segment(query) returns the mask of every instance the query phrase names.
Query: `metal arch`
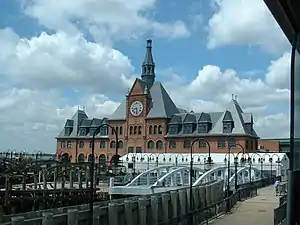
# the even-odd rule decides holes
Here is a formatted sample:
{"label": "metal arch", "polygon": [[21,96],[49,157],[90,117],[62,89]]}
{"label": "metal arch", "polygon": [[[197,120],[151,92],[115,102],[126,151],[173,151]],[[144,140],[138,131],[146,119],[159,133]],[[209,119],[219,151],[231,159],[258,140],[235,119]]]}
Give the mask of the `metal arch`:
{"label": "metal arch", "polygon": [[[226,166],[222,166],[220,167],[216,167],[206,172],[199,177],[193,184],[193,186],[197,186],[197,185],[201,184],[204,179],[214,173],[221,170],[223,173],[229,168]],[[231,171],[234,169],[230,168]]]}
{"label": "metal arch", "polygon": [[164,169],[166,169],[175,168],[173,167],[178,168],[175,166],[160,166],[162,167],[158,167],[152,168],[143,172],[137,176],[128,184],[125,186],[133,186],[135,182],[136,182],[142,177],[149,174],[154,171],[158,171]]}
{"label": "metal arch", "polygon": [[[190,171],[190,167],[177,167],[177,168],[171,171],[164,175],[160,178],[152,185],[151,184],[150,188],[157,186],[162,183],[163,183],[163,181],[167,179],[173,175],[179,172],[184,171],[188,171],[186,170]],[[206,171],[198,167],[193,167],[193,170],[198,171],[200,171],[203,175]]]}
{"label": "metal arch", "polygon": [[[244,167],[240,169],[236,172],[238,173],[236,174],[235,173],[230,177],[229,182],[231,185],[231,182],[235,180],[236,175],[237,177],[238,179],[242,173],[246,171],[248,172],[250,168],[250,167]],[[266,178],[260,170],[255,167],[251,167],[251,173],[252,175],[252,171],[256,172],[254,174],[255,180],[252,181],[256,181],[257,176],[256,175],[258,171],[259,177],[259,181],[261,177],[262,174],[264,179],[265,178]],[[250,175],[249,173],[248,177]]]}

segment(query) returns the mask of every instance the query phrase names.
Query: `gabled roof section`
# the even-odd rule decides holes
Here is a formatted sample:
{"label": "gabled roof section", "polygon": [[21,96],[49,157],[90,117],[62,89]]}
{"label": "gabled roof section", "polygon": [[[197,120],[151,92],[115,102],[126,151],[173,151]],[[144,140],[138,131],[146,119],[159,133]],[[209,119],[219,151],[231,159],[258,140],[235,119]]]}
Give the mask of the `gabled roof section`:
{"label": "gabled roof section", "polygon": [[231,112],[230,113],[227,109],[225,112],[225,114],[223,118],[223,122],[233,122],[234,121],[232,117]]}
{"label": "gabled roof section", "polygon": [[91,126],[95,127],[99,126],[102,122],[102,119],[94,118],[93,118],[91,122]]}
{"label": "gabled roof section", "polygon": [[83,119],[80,125],[80,127],[90,127],[92,120],[90,119]]}
{"label": "gabled roof section", "polygon": [[211,123],[211,118],[209,114],[207,113],[202,112],[199,119],[198,120],[199,123],[204,122],[202,123],[206,122]]}
{"label": "gabled roof section", "polygon": [[66,124],[65,122],[65,127],[73,127],[74,121],[70,119],[67,119]]}
{"label": "gabled roof section", "polygon": [[146,86],[146,83],[142,80],[138,78],[137,77],[131,89],[128,94],[129,95],[140,94],[144,94]]}
{"label": "gabled roof section", "polygon": [[184,119],[183,123],[196,123],[196,118],[195,114],[193,114],[187,113]]}
{"label": "gabled roof section", "polygon": [[169,123],[170,124],[182,124],[183,119],[181,118],[184,118],[180,115],[173,115]]}
{"label": "gabled roof section", "polygon": [[155,82],[151,88],[150,91],[152,99],[152,106],[147,116],[147,118],[171,118],[173,114],[179,113],[179,111],[175,104],[163,86],[160,82]]}

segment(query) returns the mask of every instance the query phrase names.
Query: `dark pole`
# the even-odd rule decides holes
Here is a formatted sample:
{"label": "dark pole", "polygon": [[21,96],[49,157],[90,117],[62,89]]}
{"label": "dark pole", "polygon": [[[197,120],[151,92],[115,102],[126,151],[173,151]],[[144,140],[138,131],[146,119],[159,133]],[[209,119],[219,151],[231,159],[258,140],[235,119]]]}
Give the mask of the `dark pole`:
{"label": "dark pole", "polygon": [[264,158],[260,157],[261,169],[261,187],[263,187],[263,159]]}
{"label": "dark pole", "polygon": [[242,159],[241,159],[244,163],[244,160],[245,150],[243,146],[239,144],[236,144],[236,146],[239,146],[242,150],[242,152],[239,152],[236,156],[234,160],[235,172],[235,191],[239,190],[238,189],[238,176],[237,172],[239,171],[237,171],[238,161],[238,155],[241,154],[242,154]]}
{"label": "dark pole", "polygon": [[238,157],[236,156],[234,161],[235,171],[235,191],[237,191],[238,187],[238,183],[237,180],[238,182],[237,177],[237,169],[238,161]]}
{"label": "dark pole", "polygon": [[229,146],[228,151],[228,157],[227,164],[228,162],[227,169],[227,213],[231,212],[230,211],[230,207],[229,205],[230,201],[229,199],[230,193],[230,174],[231,176],[230,171],[230,163],[231,147],[233,146]]}
{"label": "dark pole", "polygon": [[272,168],[273,170],[272,166],[273,160],[274,159],[270,158],[271,168],[270,180],[270,184],[274,183],[273,182],[273,175]]}
{"label": "dark pole", "polygon": [[300,174],[299,168],[296,168],[298,164],[299,160],[299,124],[298,120],[299,114],[299,98],[298,100],[299,92],[299,80],[300,54],[300,35],[299,30],[295,31],[294,40],[292,44],[291,63],[291,72],[290,109],[290,146],[289,159],[288,182],[287,207],[287,224],[290,225],[300,224],[300,218],[299,214],[300,208],[299,202]]}
{"label": "dark pole", "polygon": [[202,140],[200,139],[196,139],[191,143],[190,150],[190,185],[189,183],[190,187],[190,197],[189,201],[190,205],[190,214],[191,212],[190,219],[190,223],[188,224],[193,225],[193,213],[192,215],[193,209],[193,185],[192,180],[193,182],[192,178],[193,174],[193,147],[196,142]]}
{"label": "dark pole", "polygon": [[93,134],[92,139],[92,147],[91,152],[92,158],[90,164],[90,193],[90,202],[89,209],[90,207],[89,214],[89,224],[92,225],[93,225],[93,213],[94,195],[94,178],[95,156],[94,158],[95,152],[95,136],[99,133],[101,128],[105,126],[108,127],[110,127],[115,135],[116,147],[116,158],[118,155],[118,135],[116,131],[113,127],[108,124],[101,124],[101,125],[97,127]]}

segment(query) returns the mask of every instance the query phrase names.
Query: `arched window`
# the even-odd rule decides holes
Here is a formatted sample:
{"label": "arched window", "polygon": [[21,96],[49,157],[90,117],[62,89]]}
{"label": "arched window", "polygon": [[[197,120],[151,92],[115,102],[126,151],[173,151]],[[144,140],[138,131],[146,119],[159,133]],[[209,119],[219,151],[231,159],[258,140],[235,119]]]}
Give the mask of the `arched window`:
{"label": "arched window", "polygon": [[119,134],[122,135],[123,131],[123,127],[121,125],[119,128]]}
{"label": "arched window", "polygon": [[116,148],[116,141],[111,141],[110,144],[110,148]]}
{"label": "arched window", "polygon": [[89,144],[89,148],[92,148],[93,141],[91,140]]}
{"label": "arched window", "polygon": [[154,125],[154,127],[153,134],[157,134],[157,125]]}
{"label": "arched window", "polygon": [[129,134],[132,135],[133,133],[133,127],[131,125],[130,127],[129,131],[130,129]]}
{"label": "arched window", "polygon": [[184,143],[184,148],[190,148],[191,146],[191,141],[187,140],[185,140]]}
{"label": "arched window", "polygon": [[149,127],[149,135],[152,135],[153,131],[153,126],[151,124]]}
{"label": "arched window", "polygon": [[66,143],[67,142],[63,141],[61,143],[61,148],[65,148],[66,147]]}
{"label": "arched window", "polygon": [[66,163],[70,162],[70,157],[68,153],[64,153],[62,156],[61,160],[65,163]]}
{"label": "arched window", "polygon": [[141,135],[142,133],[142,126],[138,126],[138,134]]}
{"label": "arched window", "polygon": [[150,149],[154,149],[154,142],[151,140],[149,140],[147,144],[147,148]]}
{"label": "arched window", "polygon": [[104,154],[101,154],[99,157],[99,164],[102,165],[106,163],[106,158]]}
{"label": "arched window", "polygon": [[82,139],[79,143],[79,148],[84,148],[84,141]]}
{"label": "arched window", "polygon": [[171,149],[176,148],[176,142],[172,140],[170,140],[169,143],[169,148]]}
{"label": "arched window", "polygon": [[118,143],[118,148],[123,148],[124,146],[123,145],[123,141],[119,140]]}
{"label": "arched window", "polygon": [[85,157],[83,153],[79,154],[78,158],[78,162],[81,163],[85,161]]}
{"label": "arched window", "polygon": [[137,133],[137,126],[134,126],[134,135],[138,134]]}
{"label": "arched window", "polygon": [[158,134],[162,134],[163,131],[162,126],[163,125],[159,125],[158,128]]}
{"label": "arched window", "polygon": [[156,143],[156,149],[160,150],[163,149],[163,142],[160,140],[159,139]]}
{"label": "arched window", "polygon": [[106,144],[105,145],[105,141],[101,140],[100,143],[100,148],[105,148]]}
{"label": "arched window", "polygon": [[71,141],[68,141],[67,144],[67,148],[72,148],[72,144]]}
{"label": "arched window", "polygon": [[88,157],[88,162],[91,162],[93,159],[93,155],[91,153]]}

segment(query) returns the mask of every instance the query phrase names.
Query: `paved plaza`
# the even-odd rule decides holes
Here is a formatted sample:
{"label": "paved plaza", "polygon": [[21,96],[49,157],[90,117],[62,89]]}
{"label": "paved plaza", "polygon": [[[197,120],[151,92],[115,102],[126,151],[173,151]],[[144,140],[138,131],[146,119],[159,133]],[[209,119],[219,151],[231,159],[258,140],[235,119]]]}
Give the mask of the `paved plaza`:
{"label": "paved plaza", "polygon": [[258,190],[258,196],[255,197],[242,202],[238,203],[236,207],[233,209],[231,214],[223,216],[218,219],[211,222],[210,224],[215,225],[226,225],[230,224],[247,225],[270,225],[274,223],[274,208],[278,207],[279,203],[279,197],[274,195],[274,191],[273,186],[269,186]]}

